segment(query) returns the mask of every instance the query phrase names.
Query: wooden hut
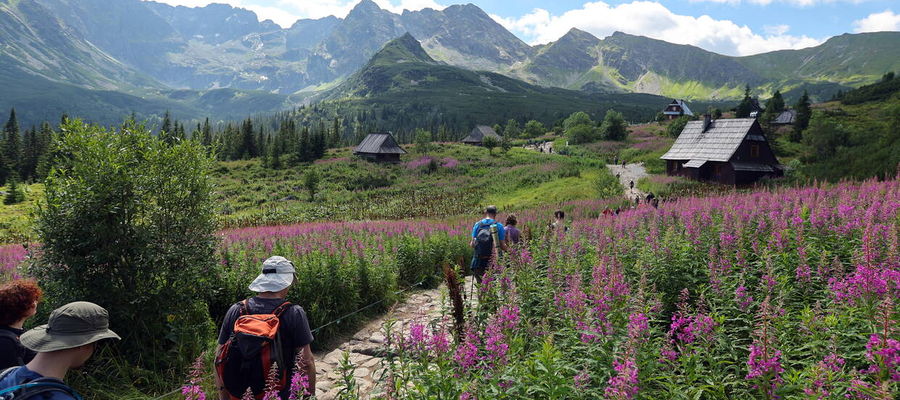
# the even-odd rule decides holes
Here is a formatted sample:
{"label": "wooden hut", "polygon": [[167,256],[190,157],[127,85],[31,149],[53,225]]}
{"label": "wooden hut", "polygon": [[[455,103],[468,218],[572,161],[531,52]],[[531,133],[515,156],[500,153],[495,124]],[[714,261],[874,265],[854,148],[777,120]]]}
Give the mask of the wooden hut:
{"label": "wooden hut", "polygon": [[761,178],[781,176],[783,172],[757,120],[753,118],[712,120],[707,114],[702,121],[689,121],[670,150],[661,157],[667,164],[667,174],[671,176],[682,176],[690,179],[736,185],[753,183]]}
{"label": "wooden hut", "polygon": [[783,126],[788,125],[793,125],[796,120],[796,111],[791,109],[783,111],[770,122],[771,125]]}
{"label": "wooden hut", "polygon": [[677,99],[673,99],[671,103],[669,103],[663,111],[663,114],[666,115],[669,120],[674,119],[684,115],[693,116],[692,112],[684,100]]}
{"label": "wooden hut", "polygon": [[478,125],[471,131],[469,135],[462,139],[462,142],[466,144],[475,145],[479,146],[482,145],[484,138],[489,136],[495,138],[499,142],[501,138],[491,127],[484,125]]}
{"label": "wooden hut", "polygon": [[373,161],[377,161],[396,162],[400,161],[400,156],[407,153],[398,144],[390,132],[383,132],[381,133],[372,133],[367,135],[354,151],[354,155]]}

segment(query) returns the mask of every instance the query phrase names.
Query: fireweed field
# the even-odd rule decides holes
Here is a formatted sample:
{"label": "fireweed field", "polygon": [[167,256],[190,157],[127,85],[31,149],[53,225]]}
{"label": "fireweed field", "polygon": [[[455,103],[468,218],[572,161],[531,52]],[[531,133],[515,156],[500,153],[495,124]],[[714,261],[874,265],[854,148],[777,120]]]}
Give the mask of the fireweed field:
{"label": "fireweed field", "polygon": [[900,295],[900,254],[898,250],[898,211],[900,207],[900,180],[708,198],[685,199],[656,209],[643,207],[612,217],[576,220],[567,236],[528,241],[495,268],[479,291],[480,304],[465,311],[466,323],[459,327],[451,317],[413,325],[409,332],[391,332],[394,353],[386,371],[390,396],[400,398],[712,399],[781,398],[814,399],[897,399],[900,376],[900,332],[897,328],[897,302]]}
{"label": "fireweed field", "polygon": [[[898,246],[900,179],[681,200],[654,208],[645,205],[610,217],[600,213],[613,203],[601,201],[571,202],[562,207],[574,218],[567,234],[557,237],[546,232],[547,209],[518,212],[526,242],[500,261],[477,292],[478,302],[464,301],[463,324],[456,323],[451,299],[468,288],[451,279],[443,319],[421,321],[402,333],[385,326],[391,348],[385,363],[386,396],[396,398],[487,399],[491,398],[728,399],[896,399],[900,377],[900,332],[897,328],[897,304],[900,293],[900,250]],[[384,302],[369,312],[378,312],[397,299],[396,290],[408,287],[435,287],[441,280],[441,265],[468,264],[467,233],[474,217],[436,221],[335,222],[235,229],[221,232],[219,287],[208,301],[212,318],[218,322],[230,304],[249,295],[245,287],[267,255],[280,254],[294,260],[301,278],[288,297],[305,306],[313,328],[373,302]],[[22,246],[0,247],[0,272],[3,280],[17,277],[15,268],[28,254]],[[316,333],[324,341],[348,330],[362,314]],[[184,397],[193,399],[212,385],[195,372]],[[341,398],[356,397],[352,389]]]}

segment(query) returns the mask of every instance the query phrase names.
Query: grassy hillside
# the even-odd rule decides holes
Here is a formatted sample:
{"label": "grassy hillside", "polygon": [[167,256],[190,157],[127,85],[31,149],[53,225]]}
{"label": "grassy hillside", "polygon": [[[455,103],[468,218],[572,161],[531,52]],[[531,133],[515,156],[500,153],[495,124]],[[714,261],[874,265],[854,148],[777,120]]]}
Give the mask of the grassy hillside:
{"label": "grassy hillside", "polygon": [[[276,170],[263,167],[258,159],[220,163],[213,174],[223,227],[253,226],[327,220],[352,220],[434,218],[464,214],[475,215],[486,204],[495,204],[506,210],[530,207],[567,201],[599,198],[601,192],[609,194],[608,172],[600,158],[549,155],[514,147],[505,153],[496,148],[492,156],[483,148],[451,143],[434,144],[435,149],[427,154],[406,154],[397,164],[375,164],[352,157],[350,148],[331,150],[323,159],[312,164]],[[29,213],[41,191],[41,185],[29,185],[26,203],[4,207],[0,217],[0,243],[23,242],[32,238]],[[322,179],[312,202],[303,183],[304,175],[313,170]]]}

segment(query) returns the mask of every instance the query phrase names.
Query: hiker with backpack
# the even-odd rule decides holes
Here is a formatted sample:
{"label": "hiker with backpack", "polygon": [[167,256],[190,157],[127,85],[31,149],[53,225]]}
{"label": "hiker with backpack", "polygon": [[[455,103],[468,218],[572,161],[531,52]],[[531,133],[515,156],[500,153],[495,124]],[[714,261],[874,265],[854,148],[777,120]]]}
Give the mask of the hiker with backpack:
{"label": "hiker with backpack", "polygon": [[34,280],[19,279],[9,282],[0,286],[0,370],[16,366],[20,366],[32,360],[36,353],[24,347],[20,342],[19,337],[25,332],[23,328],[25,321],[35,315],[37,306],[41,299],[43,293]]}
{"label": "hiker with backpack", "polygon": [[23,366],[8,368],[0,373],[0,399],[83,400],[80,395],[62,381],[69,370],[82,367],[94,352],[98,342],[107,339],[119,339],[118,335],[109,329],[109,318],[107,310],[93,303],[85,302],[73,302],[54,310],[50,315],[48,324],[39,326],[24,333],[20,338],[23,345],[37,353],[32,360]]}
{"label": "hiker with backpack", "polygon": [[248,287],[258,295],[232,305],[225,317],[219,334],[216,352],[216,380],[221,400],[240,400],[249,388],[256,399],[261,399],[264,393],[266,380],[271,368],[277,363],[278,373],[278,387],[281,399],[288,399],[290,388],[289,381],[299,362],[308,378],[310,393],[315,393],[316,381],[315,361],[310,346],[314,339],[303,307],[284,300],[295,278],[295,269],[292,262],[280,256],[273,256],[263,262],[262,271]]}
{"label": "hiker with backpack", "polygon": [[477,283],[481,283],[487,268],[497,255],[500,249],[508,252],[508,247],[505,240],[506,234],[504,226],[496,220],[497,214],[497,210],[496,206],[488,206],[485,210],[483,219],[474,224],[470,246],[475,249],[471,265],[472,271]]}

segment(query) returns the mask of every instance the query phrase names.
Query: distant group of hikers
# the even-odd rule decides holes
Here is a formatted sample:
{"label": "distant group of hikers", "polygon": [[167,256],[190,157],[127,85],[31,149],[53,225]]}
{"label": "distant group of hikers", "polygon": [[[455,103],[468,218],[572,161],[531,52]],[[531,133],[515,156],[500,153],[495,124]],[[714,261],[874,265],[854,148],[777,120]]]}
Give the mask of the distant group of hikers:
{"label": "distant group of hikers", "polygon": [[[304,308],[286,300],[290,288],[297,278],[294,264],[282,256],[272,256],[262,263],[261,272],[248,287],[255,295],[232,305],[226,314],[219,332],[215,355],[215,381],[220,400],[240,400],[249,389],[257,400],[263,397],[267,375],[277,362],[280,373],[277,383],[281,400],[289,397],[289,380],[298,367],[308,376],[308,393],[315,393],[316,381],[315,361],[310,346],[314,339]],[[95,351],[98,341],[121,339],[109,326],[109,315],[106,309],[96,304],[83,301],[69,303],[52,311],[46,324],[24,331],[25,322],[35,315],[43,294],[36,281],[20,278],[0,286],[0,399],[20,399],[81,400],[81,396],[63,381],[69,370],[82,367]],[[489,205],[484,212],[484,217],[473,226],[470,245],[474,248],[471,271],[479,285],[498,251],[508,251],[523,240],[516,216],[510,214],[503,225],[497,219],[497,208]],[[564,211],[554,212],[554,220],[549,226],[551,231],[563,234],[568,231]]]}
{"label": "distant group of hikers", "polygon": [[[518,221],[516,215],[508,215],[505,225],[496,220],[498,211],[496,206],[487,206],[484,211],[484,218],[476,222],[472,229],[470,244],[474,251],[470,267],[476,282],[480,284],[486,271],[500,251],[509,252],[510,247],[521,242],[521,233],[517,227]],[[564,233],[568,231],[565,221],[565,212],[557,209],[554,213],[554,220],[549,226],[551,232]]]}

